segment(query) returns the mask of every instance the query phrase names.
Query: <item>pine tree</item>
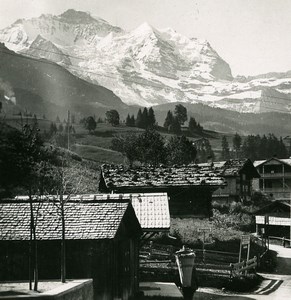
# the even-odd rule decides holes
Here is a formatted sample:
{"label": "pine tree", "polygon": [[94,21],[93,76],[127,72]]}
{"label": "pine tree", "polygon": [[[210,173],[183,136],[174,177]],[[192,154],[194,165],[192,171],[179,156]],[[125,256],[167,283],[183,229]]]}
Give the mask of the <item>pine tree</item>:
{"label": "pine tree", "polygon": [[168,130],[169,130],[169,126],[172,125],[174,118],[173,113],[169,110],[165,119],[164,124],[163,126]]}
{"label": "pine tree", "polygon": [[142,128],[148,128],[148,109],[145,107],[142,113]]}
{"label": "pine tree", "polygon": [[131,126],[134,127],[135,127],[135,118],[133,114],[130,119]]}
{"label": "pine tree", "polygon": [[131,127],[132,126],[131,119],[130,115],[128,114],[126,118],[126,126]]}
{"label": "pine tree", "polygon": [[181,126],[182,125],[184,124],[188,117],[187,116],[187,110],[183,105],[179,104],[175,106],[175,115],[177,118],[177,119]]}
{"label": "pine tree", "polygon": [[139,109],[137,115],[135,123],[136,127],[141,128],[142,128],[142,124],[143,122],[141,109]]}
{"label": "pine tree", "polygon": [[233,148],[235,152],[236,156],[236,158],[239,158],[240,156],[241,148],[242,144],[242,140],[239,134],[237,133],[236,133],[233,138]]}
{"label": "pine tree", "polygon": [[151,107],[150,106],[148,113],[148,127],[154,127],[156,123],[156,120],[153,108]]}
{"label": "pine tree", "polygon": [[194,134],[197,130],[197,123],[194,117],[190,117],[190,118],[189,122],[188,127],[190,134]]}
{"label": "pine tree", "polygon": [[222,151],[221,158],[224,160],[228,160],[230,157],[230,151],[228,142],[226,136],[224,136],[222,137],[222,141],[221,145],[222,147]]}
{"label": "pine tree", "polygon": [[168,131],[176,134],[180,134],[181,132],[181,126],[179,121],[177,117],[174,117],[171,124],[169,125],[168,130]]}

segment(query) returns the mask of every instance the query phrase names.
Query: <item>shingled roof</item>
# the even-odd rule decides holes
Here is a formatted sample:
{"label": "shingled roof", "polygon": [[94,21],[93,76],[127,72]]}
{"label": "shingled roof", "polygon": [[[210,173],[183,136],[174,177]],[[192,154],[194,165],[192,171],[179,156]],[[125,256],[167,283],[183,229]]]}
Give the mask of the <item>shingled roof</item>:
{"label": "shingled roof", "polygon": [[[72,202],[65,203],[66,239],[70,240],[97,239],[113,239],[116,235],[122,220],[127,210],[133,210],[129,202],[88,202],[84,203]],[[0,240],[29,240],[30,236],[30,207],[27,201],[12,201],[0,203]],[[39,207],[36,231],[37,239],[42,240],[57,240],[61,239],[61,219],[56,206],[51,202],[44,202]],[[136,216],[134,216],[139,231],[140,229]],[[34,205],[35,209],[38,205]]]}
{"label": "shingled roof", "polygon": [[[200,186],[204,185],[209,186],[220,186],[225,184],[224,179],[220,176],[218,171],[208,166],[188,165],[167,167],[162,165],[157,167],[148,165],[146,166],[135,167],[129,168],[122,165],[112,165],[104,164],[101,169],[101,180],[103,180],[106,188],[110,190],[131,188],[136,187],[143,188],[166,187],[164,188],[173,187],[177,187]],[[102,191],[102,186],[99,187]]]}
{"label": "shingled roof", "polygon": [[169,208],[168,197],[167,193],[138,193],[114,194],[102,194],[82,195],[78,195],[74,197],[70,197],[72,201],[76,201],[80,200],[85,201],[127,201],[131,203],[134,209],[136,215],[140,223],[141,227],[143,231],[168,231],[170,227],[170,217]]}
{"label": "shingled roof", "polygon": [[254,161],[254,166],[257,167],[270,161],[275,160],[282,163],[283,164],[291,166],[291,160],[290,158],[286,159],[280,159],[276,157],[272,157],[272,158],[264,160],[260,160]]}
{"label": "shingled roof", "polygon": [[[256,178],[260,177],[259,173],[258,173],[253,164],[249,159],[230,159],[226,161],[213,162],[212,165],[215,170],[219,171],[220,175],[224,177],[230,177],[237,176],[242,172],[243,172],[248,169],[249,173],[252,174],[252,178]],[[209,163],[206,163],[198,165],[202,166],[206,167]]]}

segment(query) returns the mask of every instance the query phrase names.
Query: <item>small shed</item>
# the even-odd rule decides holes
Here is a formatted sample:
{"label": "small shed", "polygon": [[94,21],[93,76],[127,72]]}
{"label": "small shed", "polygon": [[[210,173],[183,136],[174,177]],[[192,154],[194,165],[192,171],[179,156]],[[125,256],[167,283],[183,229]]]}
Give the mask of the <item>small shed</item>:
{"label": "small shed", "polygon": [[291,206],[290,202],[277,200],[273,201],[264,207],[259,210],[255,212],[256,226],[256,234],[261,235],[265,234],[268,236],[284,237],[289,239],[291,235],[290,236],[291,222]]}
{"label": "small shed", "polygon": [[[79,197],[79,201],[67,202],[65,208],[67,278],[93,278],[95,298],[100,299],[128,299],[134,296],[138,289],[138,266],[139,240],[142,233],[141,228],[130,201],[95,201],[83,202]],[[24,280],[29,278],[29,257],[30,221],[30,207],[27,201],[16,200],[0,202],[0,271],[0,280],[4,281],[11,280]],[[60,278],[60,258],[61,220],[55,204],[51,202],[35,202],[33,206],[37,221],[36,231],[38,243],[39,267],[39,279],[53,279]]]}
{"label": "small shed", "polygon": [[163,192],[168,194],[169,198],[169,207],[171,216],[195,217],[208,217],[212,216],[212,204],[211,206],[212,193],[218,188],[225,184],[224,180],[219,174],[219,172],[208,166],[204,167],[190,165],[174,166],[170,167],[162,165],[158,166],[147,165],[136,167],[128,167],[121,165],[103,165],[101,169],[101,173],[99,185],[100,192],[115,193],[154,193]]}

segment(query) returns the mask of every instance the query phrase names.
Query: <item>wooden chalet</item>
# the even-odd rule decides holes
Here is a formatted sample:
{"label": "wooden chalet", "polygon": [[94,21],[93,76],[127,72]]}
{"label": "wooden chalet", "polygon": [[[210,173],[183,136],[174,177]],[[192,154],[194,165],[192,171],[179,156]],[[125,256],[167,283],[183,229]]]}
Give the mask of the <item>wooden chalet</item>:
{"label": "wooden chalet", "polygon": [[216,170],[210,167],[202,167],[195,165],[175,166],[169,167],[161,165],[159,166],[152,166],[126,167],[122,165],[103,165],[101,169],[101,175],[99,185],[100,192],[115,193],[154,193],[163,192],[168,194],[169,198],[169,207],[171,216],[195,217],[208,217],[212,216],[212,207],[211,203],[212,193],[218,188],[225,184],[223,179]]}
{"label": "wooden chalet", "polygon": [[267,195],[272,199],[289,199],[291,191],[291,159],[281,159],[275,157],[265,160],[255,161],[254,164],[260,174],[260,178],[253,180],[253,188],[261,191]]}
{"label": "wooden chalet", "polygon": [[258,235],[262,235],[280,237],[284,237],[288,239],[290,238],[291,220],[291,206],[290,201],[276,200],[267,205],[259,210],[255,212],[256,226],[256,232]]}
{"label": "wooden chalet", "polygon": [[213,193],[213,200],[220,202],[227,203],[234,201],[245,201],[249,199],[252,193],[252,182],[254,178],[261,178],[258,172],[254,166],[251,160],[247,159],[229,159],[231,160],[217,162],[213,162],[213,168],[217,170],[221,176],[226,180],[226,186],[221,187]]}
{"label": "wooden chalet", "polygon": [[[67,278],[93,278],[95,299],[121,299],[126,300],[134,297],[138,289],[138,262],[139,240],[142,233],[141,228],[130,201],[110,201],[110,199],[94,201],[84,201],[80,198],[65,204],[66,244]],[[0,203],[0,277],[0,281],[17,280],[27,280],[29,276],[29,263],[30,215],[30,209],[28,201],[5,201]],[[60,278],[60,260],[61,220],[56,206],[52,202],[36,203],[34,205],[37,218],[36,234],[38,240],[39,279],[53,279]]]}

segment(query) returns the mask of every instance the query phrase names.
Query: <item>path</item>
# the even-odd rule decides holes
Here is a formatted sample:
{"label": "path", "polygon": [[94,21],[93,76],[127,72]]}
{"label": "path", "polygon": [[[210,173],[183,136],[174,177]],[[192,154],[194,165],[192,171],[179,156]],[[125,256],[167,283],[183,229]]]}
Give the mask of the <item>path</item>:
{"label": "path", "polygon": [[[291,248],[283,248],[282,246],[270,245],[270,249],[276,251],[278,254],[278,265],[276,271],[272,274],[261,274],[266,280],[263,286],[253,293],[247,294],[237,294],[225,293],[221,290],[210,288],[199,288],[197,292],[194,295],[193,300],[268,300],[287,300],[291,299]],[[170,296],[178,299],[182,299],[176,286],[172,283],[168,284],[164,283],[160,285],[159,283],[152,283],[153,290],[149,292],[151,284],[143,283],[145,288],[144,292],[148,295],[157,295]],[[153,291],[156,290],[156,293]]]}

